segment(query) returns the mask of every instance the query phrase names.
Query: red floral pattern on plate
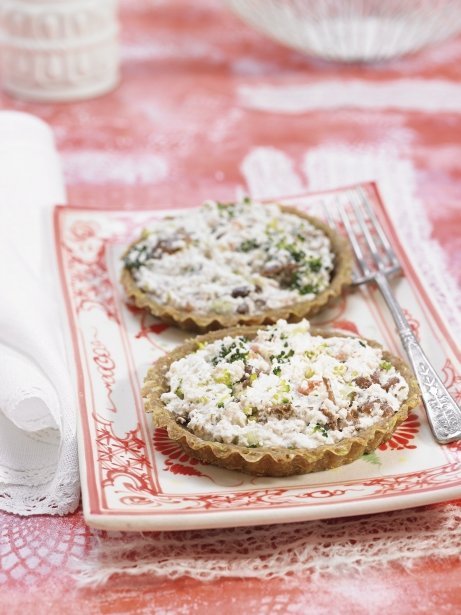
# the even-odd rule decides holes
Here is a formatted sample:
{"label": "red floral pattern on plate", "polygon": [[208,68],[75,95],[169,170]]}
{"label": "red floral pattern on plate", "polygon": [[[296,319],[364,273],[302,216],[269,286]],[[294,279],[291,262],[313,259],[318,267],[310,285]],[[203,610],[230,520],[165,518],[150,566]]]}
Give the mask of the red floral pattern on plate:
{"label": "red floral pattern on plate", "polygon": [[135,336],[138,339],[145,338],[150,341],[150,334],[160,335],[169,328],[169,325],[155,319],[144,309],[139,308],[131,303],[127,303],[126,307],[135,317],[139,318],[140,329]]}
{"label": "red floral pattern on plate", "polygon": [[101,229],[95,221],[77,221],[72,224],[63,242],[63,246],[67,254],[67,266],[69,274],[69,283],[72,289],[77,314],[82,311],[97,308],[103,310],[109,318],[117,322],[118,315],[115,303],[113,286],[108,271],[105,255],[106,241],[101,235]]}
{"label": "red floral pattern on plate", "polygon": [[411,412],[407,418],[397,429],[389,440],[378,447],[381,451],[389,450],[416,449],[416,443],[414,440],[420,429],[420,422],[419,418],[415,413]]}
{"label": "red floral pattern on plate", "polygon": [[150,472],[152,465],[146,453],[146,446],[141,434],[141,429],[139,425],[129,431],[122,437],[115,434],[113,428],[113,423],[100,417],[94,417],[97,426],[96,435],[96,442],[98,458],[102,472],[102,484],[106,486],[115,484],[116,479],[121,477],[132,480],[139,490],[155,494],[155,489],[153,485]]}
{"label": "red floral pattern on plate", "polygon": [[186,454],[180,446],[174,441],[169,438],[165,429],[159,428],[154,431],[153,441],[155,450],[159,452],[166,457],[164,466],[164,470],[169,471],[174,474],[197,476],[210,478],[196,467],[200,462]]}

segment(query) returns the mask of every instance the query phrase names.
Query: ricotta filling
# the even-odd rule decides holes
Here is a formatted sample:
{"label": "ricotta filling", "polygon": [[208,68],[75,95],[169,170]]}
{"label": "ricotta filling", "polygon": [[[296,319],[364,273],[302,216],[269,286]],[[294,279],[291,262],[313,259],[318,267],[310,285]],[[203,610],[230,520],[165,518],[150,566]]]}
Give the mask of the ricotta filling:
{"label": "ricotta filling", "polygon": [[260,330],[253,340],[242,337],[228,337],[203,345],[196,351],[171,364],[166,377],[170,389],[160,398],[178,423],[203,439],[249,447],[260,447],[313,449],[323,444],[333,444],[350,437],[397,412],[408,395],[409,387],[402,375],[383,356],[382,350],[357,337],[325,337],[310,335],[308,321],[292,324],[280,319],[274,326]]}
{"label": "ricotta filling", "polygon": [[190,312],[224,314],[251,314],[296,303],[302,300],[311,300],[328,287],[334,266],[334,258],[329,239],[323,232],[299,216],[283,212],[278,205],[265,205],[247,199],[237,204],[206,203],[200,208],[180,216],[163,219],[144,231],[142,237],[128,252],[123,261],[138,287],[156,302]]}

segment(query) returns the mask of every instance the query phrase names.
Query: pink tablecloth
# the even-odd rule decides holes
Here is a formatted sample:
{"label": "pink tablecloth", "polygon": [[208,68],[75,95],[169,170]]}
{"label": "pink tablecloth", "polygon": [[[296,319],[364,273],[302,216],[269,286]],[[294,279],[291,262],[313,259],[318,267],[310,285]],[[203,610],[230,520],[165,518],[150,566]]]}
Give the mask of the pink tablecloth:
{"label": "pink tablecloth", "polygon": [[[414,56],[375,67],[351,67],[311,60],[269,41],[247,28],[212,0],[155,2],[126,0],[122,3],[123,81],[118,90],[101,99],[69,105],[33,105],[1,96],[1,106],[33,112],[52,124],[62,154],[71,203],[88,206],[134,208],[197,203],[206,198],[231,199],[238,187],[248,185],[257,196],[269,196],[363,179],[378,179],[390,195],[395,185],[412,190],[421,210],[417,214],[430,225],[435,251],[439,250],[439,266],[457,282],[461,282],[461,37]],[[359,613],[397,610],[403,606],[411,612],[453,612],[461,609],[460,561],[419,561],[410,575],[392,567],[368,574],[366,583],[360,578],[283,581],[226,580],[206,584],[190,580],[114,579],[99,590],[78,590],[70,575],[72,560],[84,558],[91,544],[80,512],[65,518],[19,518],[1,514],[0,582],[4,582],[0,612],[17,613],[65,610],[72,612],[152,612],[152,604],[161,612],[245,611],[252,612],[332,612]]]}

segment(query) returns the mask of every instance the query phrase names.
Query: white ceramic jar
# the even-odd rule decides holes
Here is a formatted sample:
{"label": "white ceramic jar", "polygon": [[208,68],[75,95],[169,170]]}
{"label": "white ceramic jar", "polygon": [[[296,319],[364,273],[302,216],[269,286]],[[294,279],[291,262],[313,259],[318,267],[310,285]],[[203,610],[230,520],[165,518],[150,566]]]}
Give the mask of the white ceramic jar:
{"label": "white ceramic jar", "polygon": [[0,5],[0,21],[1,77],[4,89],[14,96],[37,101],[72,101],[101,95],[115,87],[119,79],[118,25],[117,18],[117,0],[1,0]]}

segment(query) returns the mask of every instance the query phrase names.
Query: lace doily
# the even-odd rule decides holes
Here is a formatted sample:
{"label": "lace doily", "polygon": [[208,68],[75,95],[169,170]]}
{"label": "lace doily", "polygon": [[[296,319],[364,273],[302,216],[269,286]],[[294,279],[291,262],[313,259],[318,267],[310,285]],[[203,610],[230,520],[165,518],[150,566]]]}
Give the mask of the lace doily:
{"label": "lace doily", "polygon": [[461,507],[453,504],[379,514],[362,517],[334,519],[301,523],[218,530],[135,534],[131,533],[105,533],[94,531],[90,540],[90,551],[87,557],[74,564],[75,577],[80,585],[93,586],[104,583],[115,574],[141,575],[148,574],[174,579],[185,575],[200,580],[211,580],[221,577],[250,577],[264,579],[296,575],[345,574],[352,571],[359,572],[393,562],[408,568],[420,557],[461,557]]}

